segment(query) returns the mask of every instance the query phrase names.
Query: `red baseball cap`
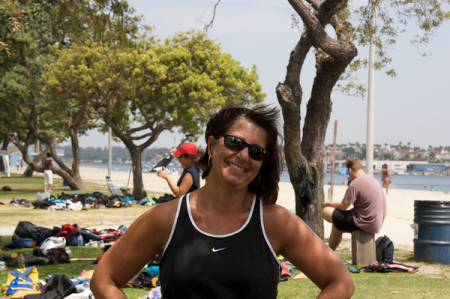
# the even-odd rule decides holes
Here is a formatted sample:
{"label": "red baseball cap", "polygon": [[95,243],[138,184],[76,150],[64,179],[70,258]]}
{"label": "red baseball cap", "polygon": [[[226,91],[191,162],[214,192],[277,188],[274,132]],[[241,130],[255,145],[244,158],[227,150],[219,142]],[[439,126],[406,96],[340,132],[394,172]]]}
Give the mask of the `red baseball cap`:
{"label": "red baseball cap", "polygon": [[181,147],[174,151],[174,156],[180,156],[184,154],[190,155],[194,156],[198,154],[198,150],[197,146],[193,143],[189,142],[186,142],[182,144]]}

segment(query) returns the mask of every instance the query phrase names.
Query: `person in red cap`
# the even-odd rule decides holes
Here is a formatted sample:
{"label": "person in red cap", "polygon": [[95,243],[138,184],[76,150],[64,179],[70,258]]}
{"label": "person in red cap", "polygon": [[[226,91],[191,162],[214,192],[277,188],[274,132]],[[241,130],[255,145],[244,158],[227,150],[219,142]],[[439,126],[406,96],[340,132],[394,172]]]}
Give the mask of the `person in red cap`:
{"label": "person in red cap", "polygon": [[183,171],[177,183],[176,184],[165,169],[158,171],[157,174],[160,177],[166,180],[172,192],[174,193],[175,197],[179,197],[186,194],[191,192],[200,188],[200,169],[196,166],[199,155],[199,151],[197,147],[194,143],[190,142],[185,142],[177,149],[171,150],[171,153],[179,160],[182,167]]}

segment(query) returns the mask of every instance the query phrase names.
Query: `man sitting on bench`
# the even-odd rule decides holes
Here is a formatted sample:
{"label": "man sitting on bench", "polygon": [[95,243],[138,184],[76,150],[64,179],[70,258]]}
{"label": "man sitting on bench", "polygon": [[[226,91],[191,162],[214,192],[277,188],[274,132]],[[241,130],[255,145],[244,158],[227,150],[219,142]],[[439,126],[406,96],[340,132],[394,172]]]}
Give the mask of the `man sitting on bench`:
{"label": "man sitting on bench", "polygon": [[[351,182],[341,202],[324,202],[322,205],[322,214],[324,219],[333,224],[331,233],[329,239],[329,247],[335,250],[341,242],[343,232],[351,232],[359,229],[374,234],[379,232],[385,219],[386,211],[386,199],[380,184],[371,176],[365,174],[362,162],[358,159],[347,159],[346,164]],[[350,205],[353,205],[353,209],[347,210]]]}

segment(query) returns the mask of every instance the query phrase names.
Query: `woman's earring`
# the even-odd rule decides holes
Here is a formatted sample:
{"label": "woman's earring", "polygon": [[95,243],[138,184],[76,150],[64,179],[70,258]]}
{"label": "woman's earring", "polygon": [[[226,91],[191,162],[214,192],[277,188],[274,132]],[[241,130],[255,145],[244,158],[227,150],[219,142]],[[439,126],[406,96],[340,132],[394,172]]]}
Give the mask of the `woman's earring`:
{"label": "woman's earring", "polygon": [[208,159],[208,166],[211,167],[212,167],[212,156],[209,156]]}
{"label": "woman's earring", "polygon": [[[249,184],[255,187],[260,185],[261,181],[261,178],[259,174],[258,174],[256,178],[254,178],[256,179],[254,180]],[[257,183],[255,183],[255,181],[257,179]]]}

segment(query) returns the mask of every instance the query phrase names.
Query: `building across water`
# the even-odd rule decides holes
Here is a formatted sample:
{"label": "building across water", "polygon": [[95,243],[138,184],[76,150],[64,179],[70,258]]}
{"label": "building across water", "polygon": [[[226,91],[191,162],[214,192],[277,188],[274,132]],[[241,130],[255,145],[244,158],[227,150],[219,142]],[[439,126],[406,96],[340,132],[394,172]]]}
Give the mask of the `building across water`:
{"label": "building across water", "polygon": [[[387,164],[391,174],[406,175],[450,175],[450,163],[445,164],[443,163],[441,164],[429,163],[425,161],[399,161],[377,160],[373,160],[374,173],[379,173],[383,165]],[[345,164],[345,160],[335,160],[335,173],[339,173],[346,168]],[[327,172],[331,172],[331,162],[327,161]],[[365,164],[365,160],[361,162]]]}
{"label": "building across water", "polygon": [[422,174],[435,174],[448,175],[450,174],[449,169],[450,169],[450,165],[442,164],[418,164],[412,163],[407,166],[407,172],[413,174],[417,174],[415,173]]}

